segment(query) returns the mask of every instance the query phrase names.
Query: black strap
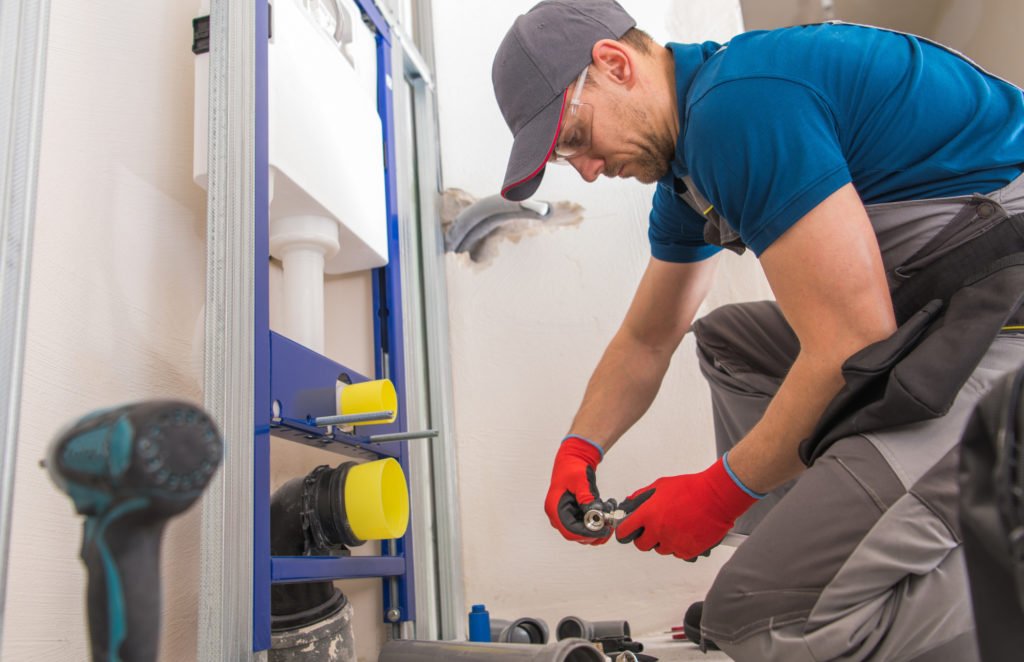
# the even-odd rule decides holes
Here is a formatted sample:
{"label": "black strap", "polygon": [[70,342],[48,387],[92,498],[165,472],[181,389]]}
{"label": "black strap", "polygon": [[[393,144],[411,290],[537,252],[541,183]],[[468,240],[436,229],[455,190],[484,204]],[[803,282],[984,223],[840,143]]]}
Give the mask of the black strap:
{"label": "black strap", "polygon": [[892,295],[897,323],[901,325],[930,301],[936,299],[948,302],[954,292],[992,272],[992,267],[1002,259],[1024,250],[1024,213],[1009,217],[988,231],[934,261],[896,289]]}
{"label": "black strap", "polygon": [[699,191],[690,175],[683,178],[674,178],[674,192],[680,199],[705,220],[703,235],[704,240],[707,244],[721,247],[732,251],[738,254],[743,254],[747,248],[739,234]]}

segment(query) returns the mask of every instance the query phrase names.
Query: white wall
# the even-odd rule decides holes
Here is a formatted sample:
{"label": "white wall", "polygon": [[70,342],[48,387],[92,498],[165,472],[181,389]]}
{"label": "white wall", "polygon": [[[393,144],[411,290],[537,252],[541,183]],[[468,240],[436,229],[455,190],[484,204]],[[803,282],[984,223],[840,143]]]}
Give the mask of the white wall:
{"label": "white wall", "polygon": [[[89,659],[84,598],[86,575],[78,557],[82,524],[69,499],[57,490],[38,463],[60,425],[93,409],[153,397],[171,397],[202,402],[201,371],[194,342],[205,295],[205,193],[192,182],[193,55],[190,50],[192,20],[200,3],[165,0],[154,2],[52,0],[43,136],[10,561],[1,659],[17,662],[64,662]],[[160,660],[179,662],[195,659],[196,643],[200,509],[196,507],[170,524],[163,546],[163,629]],[[371,284],[366,273],[327,279],[327,355],[365,374],[373,374]],[[362,659],[374,659],[383,636],[380,580],[357,580],[341,584],[355,605],[357,650]],[[336,464],[344,458],[275,439],[272,445],[273,487],[322,463]],[[271,298],[271,325],[279,327],[279,295]],[[271,265],[271,291],[280,293],[280,269]],[[375,553],[369,543],[357,553]]]}
{"label": "white wall", "polygon": [[940,17],[935,27],[934,38],[963,52],[993,73],[1004,77],[1019,86],[1024,86],[1024,42],[1020,38],[1020,31],[1024,24],[1024,4],[1018,0],[948,0],[948,8]]}
{"label": "white wall", "polygon": [[[542,200],[567,200],[584,206],[584,222],[500,245],[496,259],[483,268],[449,254],[447,264],[465,568],[466,601],[486,603],[494,617],[540,616],[553,627],[562,616],[629,619],[635,633],[651,632],[680,621],[689,602],[701,598],[729,550],[722,549],[695,565],[615,544],[594,549],[563,541],[548,523],[542,507],[555,450],[568,428],[594,365],[618,326],[649,257],[646,226],[652,187],[610,179],[588,186],[572,170],[551,167],[535,198]],[[436,54],[444,187],[462,189],[479,198],[499,192],[511,138],[494,100],[489,74],[494,51],[515,17],[535,4],[530,0],[497,3],[462,0],[435,0]],[[715,459],[709,397],[697,367],[692,339],[687,338],[677,354],[654,407],[607,456],[597,475],[603,496],[620,498],[660,476],[701,470]],[[626,0],[622,3],[657,41],[725,40],[742,29],[738,2],[733,0]],[[756,260],[726,255],[722,258],[719,280],[704,310],[728,301],[771,297]]]}
{"label": "white wall", "polygon": [[[851,22],[882,26],[928,37],[961,51],[989,70],[1019,85],[1024,85],[1024,45],[1017,34],[1024,22],[1024,4],[1017,0],[902,0],[898,3],[887,0],[834,0],[834,14],[836,18]],[[741,0],[745,21],[748,29],[765,29],[821,21],[824,17],[820,0]]]}
{"label": "white wall", "polygon": [[[126,2],[87,3],[53,0],[35,238],[3,652],[4,660],[88,660],[84,602],[85,573],[78,558],[82,524],[69,499],[57,490],[38,464],[59,425],[94,408],[151,397],[176,397],[200,402],[201,392],[189,358],[193,331],[204,297],[204,194],[191,183],[192,101],[191,7],[179,2],[142,3]],[[194,650],[198,561],[198,510],[193,510],[171,525],[163,559],[166,574],[175,580],[165,587],[165,655]]]}

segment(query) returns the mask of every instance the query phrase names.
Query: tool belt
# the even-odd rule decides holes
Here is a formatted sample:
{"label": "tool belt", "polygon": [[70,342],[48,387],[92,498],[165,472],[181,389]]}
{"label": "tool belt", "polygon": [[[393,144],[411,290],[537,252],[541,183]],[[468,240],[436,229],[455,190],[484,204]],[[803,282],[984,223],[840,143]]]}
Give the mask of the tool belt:
{"label": "tool belt", "polygon": [[851,357],[843,364],[844,387],[829,404],[809,438],[801,443],[800,457],[808,467],[836,441],[849,436],[940,417],[947,412],[963,386],[1003,327],[1019,320],[1024,299],[1024,214],[1016,214],[940,257],[897,287],[892,295],[898,327],[893,336],[868,346]]}

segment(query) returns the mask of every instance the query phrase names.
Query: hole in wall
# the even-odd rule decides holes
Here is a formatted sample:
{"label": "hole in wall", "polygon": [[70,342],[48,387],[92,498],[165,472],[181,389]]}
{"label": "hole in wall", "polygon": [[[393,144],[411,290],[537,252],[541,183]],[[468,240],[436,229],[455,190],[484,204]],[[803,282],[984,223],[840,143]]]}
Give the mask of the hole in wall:
{"label": "hole in wall", "polygon": [[[496,195],[480,200],[463,190],[451,188],[446,190],[442,196],[441,209],[442,228],[445,234],[446,250],[467,255],[468,262],[480,266],[488,266],[498,256],[501,246],[507,242],[514,243],[568,226],[578,226],[583,220],[583,207],[576,203],[565,201],[538,204],[544,210],[538,213],[536,205],[531,209],[520,209],[516,203],[502,202]],[[471,219],[459,215],[478,202],[482,203],[488,208]],[[466,228],[466,220],[471,220],[470,226]]]}

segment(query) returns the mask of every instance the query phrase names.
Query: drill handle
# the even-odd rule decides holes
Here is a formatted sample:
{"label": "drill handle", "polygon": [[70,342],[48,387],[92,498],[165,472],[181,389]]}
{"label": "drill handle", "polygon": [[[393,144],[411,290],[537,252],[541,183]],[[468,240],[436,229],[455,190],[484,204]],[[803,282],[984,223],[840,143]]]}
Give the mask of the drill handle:
{"label": "drill handle", "polygon": [[128,503],[110,509],[107,514],[86,518],[81,557],[89,572],[87,602],[93,662],[157,662],[161,603],[160,590],[160,542],[166,520],[133,512]]}

